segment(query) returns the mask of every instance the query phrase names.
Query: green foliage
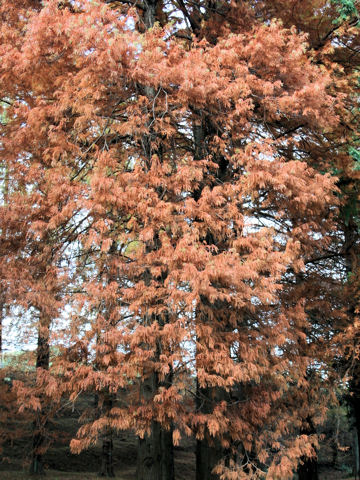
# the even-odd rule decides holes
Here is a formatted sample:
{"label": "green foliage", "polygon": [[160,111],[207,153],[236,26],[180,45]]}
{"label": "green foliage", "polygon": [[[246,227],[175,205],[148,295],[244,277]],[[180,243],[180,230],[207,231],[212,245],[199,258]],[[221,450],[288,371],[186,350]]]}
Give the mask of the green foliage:
{"label": "green foliage", "polygon": [[0,123],[4,125],[6,124],[7,120],[7,109],[9,105],[8,101],[0,100]]}
{"label": "green foliage", "polygon": [[355,171],[359,171],[360,169],[360,151],[353,147],[350,147],[349,149],[349,153],[352,158],[353,158],[354,162],[354,166],[353,170]]}
{"label": "green foliage", "polygon": [[359,15],[354,0],[333,0],[333,2],[336,6],[336,8],[339,14],[339,17],[333,22],[336,23],[340,23],[354,17],[358,17]]}
{"label": "green foliage", "polygon": [[1,360],[0,367],[10,369],[14,371],[19,371],[23,372],[30,371],[34,370],[34,351],[13,351],[15,352],[3,353]]}
{"label": "green foliage", "polygon": [[127,246],[125,250],[125,254],[126,256],[130,256],[132,254],[136,252],[141,244],[139,241],[135,240],[133,241],[131,241]]}
{"label": "green foliage", "polygon": [[356,223],[358,224],[359,213],[358,210],[357,199],[355,195],[349,195],[349,196],[346,203],[343,208],[343,216],[345,224],[347,227],[349,225],[350,219],[355,219]]}
{"label": "green foliage", "polygon": [[[347,193],[347,201],[343,208],[342,213],[345,224],[347,226],[349,225],[350,219],[354,220],[358,226],[360,232],[360,217],[358,207],[358,195],[356,190],[355,192]],[[360,150],[358,150],[354,147],[350,147],[348,151],[349,155],[353,158],[354,162],[353,171],[360,171]]]}

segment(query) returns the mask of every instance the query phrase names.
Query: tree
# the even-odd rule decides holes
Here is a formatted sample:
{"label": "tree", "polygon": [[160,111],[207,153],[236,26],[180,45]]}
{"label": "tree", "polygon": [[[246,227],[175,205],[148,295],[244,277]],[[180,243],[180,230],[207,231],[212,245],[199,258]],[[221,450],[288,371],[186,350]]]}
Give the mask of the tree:
{"label": "tree", "polygon": [[[296,405],[288,400],[305,381],[314,361],[320,359],[304,346],[305,331],[310,328],[305,295],[316,295],[316,285],[305,274],[300,288],[297,283],[306,259],[322,255],[332,229],[332,214],[337,203],[335,179],[316,170],[317,150],[299,154],[306,139],[336,128],[341,101],[331,89],[333,72],[314,63],[304,35],[284,26],[270,14],[268,22],[261,7],[267,2],[180,2],[174,11],[163,2],[152,0],[143,4],[80,2],[69,6],[52,0],[25,13],[21,4],[14,6],[5,23],[19,22],[3,32],[1,71],[4,95],[13,99],[13,117],[6,130],[5,159],[25,180],[21,199],[38,234],[37,248],[29,251],[29,263],[36,266],[37,252],[55,248],[46,235],[54,235],[57,253],[82,247],[80,258],[70,254],[66,273],[86,269],[76,301],[97,315],[89,318],[87,330],[74,314],[71,325],[72,343],[82,342],[101,368],[89,362],[64,361],[63,367],[73,393],[89,388],[114,395],[124,387],[132,400],[118,408],[109,403],[100,418],[82,428],[72,445],[77,452],[97,439],[104,429],[133,429],[140,437],[138,479],[172,479],[173,471],[170,436],[176,445],[182,433],[197,437],[197,476],[206,480],[224,476],[250,478],[268,471],[268,477],[289,477],[301,457],[313,451],[313,437],[297,436],[303,419],[294,421]],[[56,270],[53,281],[63,298],[67,283]],[[53,308],[64,308],[64,301],[58,307],[53,290],[47,289]],[[183,380],[196,377],[196,390]],[[16,39],[16,52],[5,50]],[[14,220],[25,214],[18,208]],[[196,398],[190,403],[186,389]]]}
{"label": "tree", "polygon": [[[330,160],[327,170],[338,177],[341,205],[336,221],[336,232],[329,246],[327,255],[322,261],[324,268],[324,278],[328,277],[327,284],[338,284],[334,308],[343,307],[343,312],[332,325],[333,334],[338,336],[338,345],[334,360],[339,376],[349,377],[350,402],[354,406],[353,411],[357,431],[359,436],[359,421],[357,417],[359,398],[358,336],[357,302],[358,292],[358,252],[359,246],[358,223],[358,125],[359,121],[358,110],[358,70],[357,51],[359,43],[359,16],[355,1],[337,0],[329,4],[319,2],[320,9],[316,10],[312,1],[307,6],[291,5],[289,9],[283,2],[275,2],[276,14],[285,20],[285,25],[295,24],[298,29],[309,33],[310,43],[314,50],[316,61],[326,67],[337,65],[337,73],[335,77],[335,88],[344,95],[344,109],[337,129],[329,135],[328,131],[318,138],[307,139],[306,149],[317,147],[319,157],[327,155]],[[319,162],[319,168],[324,169],[323,165]]]}
{"label": "tree", "polygon": [[[40,127],[43,115],[50,115],[52,120],[56,122],[49,109],[40,113],[37,106],[40,98],[37,94],[40,71],[35,74],[19,76],[17,83],[11,86],[4,77],[4,94],[7,120],[2,125],[1,151],[7,177],[6,191],[7,201],[1,208],[2,266],[4,289],[7,303],[21,309],[24,319],[32,316],[32,328],[36,330],[37,339],[35,384],[31,386],[16,384],[22,408],[29,408],[34,410],[32,458],[30,473],[44,473],[42,457],[47,445],[47,421],[49,414],[49,396],[54,402],[59,390],[54,391],[54,382],[49,371],[51,329],[62,310],[68,271],[62,264],[70,236],[74,211],[68,201],[68,193],[59,167],[51,168],[51,159],[46,149],[54,140],[54,136],[49,138],[45,123]],[[18,2],[10,12],[5,5],[1,5],[1,14],[4,26],[1,32],[3,45],[11,46],[10,60],[21,54],[22,43],[21,36],[16,37],[27,22],[27,17],[39,13],[40,2]],[[42,95],[52,95],[53,85],[50,79],[46,93],[42,89]],[[37,111],[41,117],[32,114]]]}

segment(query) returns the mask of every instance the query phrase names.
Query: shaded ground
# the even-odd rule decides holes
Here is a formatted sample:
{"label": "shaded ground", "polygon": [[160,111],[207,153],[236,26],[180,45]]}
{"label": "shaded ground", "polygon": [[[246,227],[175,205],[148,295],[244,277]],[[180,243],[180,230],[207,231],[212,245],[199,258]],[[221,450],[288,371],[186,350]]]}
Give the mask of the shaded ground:
{"label": "shaded ground", "polygon": [[[45,478],[51,480],[92,480],[100,478],[96,473],[83,472],[71,473],[52,470],[48,470]],[[43,477],[39,477],[29,476],[27,473],[15,471],[0,471],[0,476],[1,480],[35,480],[36,478],[43,479]],[[354,477],[343,476],[340,472],[336,471],[330,472],[331,471],[320,474],[320,480],[341,480],[339,479],[355,480]],[[114,480],[134,480],[134,469],[129,467],[114,477]],[[188,478],[195,478],[188,476],[184,472],[176,474],[176,479],[186,480]]]}
{"label": "shaded ground", "polygon": [[[101,451],[99,445],[77,455],[72,454],[69,447],[69,442],[75,435],[80,425],[79,418],[84,409],[92,408],[94,401],[93,396],[83,396],[76,404],[75,409],[70,406],[63,408],[49,426],[48,429],[52,437],[51,444],[44,457],[47,474],[46,478],[53,480],[76,480],[80,478],[84,480],[97,478],[101,463]],[[30,463],[31,441],[31,433],[30,424],[9,419],[6,429],[10,432],[15,432],[21,427],[22,435],[18,436],[14,433],[12,441],[7,441],[3,446],[3,450],[0,454],[0,480],[21,480],[34,477],[30,477],[26,474]],[[132,480],[135,476],[137,439],[131,432],[121,432],[113,437],[114,451],[114,470],[118,480]],[[194,442],[186,441],[179,447],[175,448],[175,463],[176,479],[181,480],[195,480],[194,467],[195,463]]]}
{"label": "shaded ground", "polygon": [[[61,472],[50,470],[47,473],[46,478],[53,480],[92,480],[100,477],[93,473],[71,473]],[[29,479],[33,480],[37,477],[31,476],[31,477],[26,474],[19,472],[7,471],[9,472],[0,472],[1,480],[25,480]],[[117,476],[114,480],[125,480],[126,477],[122,477]]]}
{"label": "shaded ground", "polygon": [[[49,427],[53,437],[52,444],[44,456],[47,472],[46,478],[50,480],[91,480],[97,478],[101,463],[99,446],[90,449],[78,455],[70,453],[69,440],[74,437],[79,426],[79,418],[84,409],[93,407],[94,398],[90,396],[83,396],[73,409],[70,405],[62,409]],[[24,424],[10,419],[7,427],[10,432],[22,427],[23,435],[5,443],[3,451],[0,455],[0,480],[20,480],[35,479],[27,474],[30,461],[31,433],[29,422],[25,423],[28,427],[24,431]],[[114,436],[114,467],[117,480],[131,480],[135,479],[136,461],[136,449],[137,441],[135,436],[129,432],[122,432]],[[320,480],[332,480],[351,479],[351,460],[346,457],[352,453],[340,454],[338,461],[339,468],[335,469],[327,466],[332,457],[332,450],[324,443],[320,453]],[[175,466],[176,480],[195,480],[195,446],[193,441],[184,440],[180,447],[175,448]]]}

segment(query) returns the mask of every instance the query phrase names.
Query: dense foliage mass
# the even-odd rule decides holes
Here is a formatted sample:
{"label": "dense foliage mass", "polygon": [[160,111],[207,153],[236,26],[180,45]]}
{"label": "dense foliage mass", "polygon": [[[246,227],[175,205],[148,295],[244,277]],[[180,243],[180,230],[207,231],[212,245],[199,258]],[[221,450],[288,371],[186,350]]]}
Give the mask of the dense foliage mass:
{"label": "dense foliage mass", "polygon": [[71,448],[76,453],[101,440],[103,451],[102,476],[112,476],[112,433],[131,429],[138,437],[137,480],[170,480],[174,478],[173,446],[188,436],[196,440],[196,480],[256,478],[291,478],[296,469],[301,479],[316,479],[317,432],[340,385],[349,391],[360,433],[360,365],[358,361],[358,189],[360,152],[358,148],[358,13],[355,2],[314,0],[228,1],[68,1],[0,1],[1,161],[3,187],[0,211],[1,254],[0,259],[2,320],[10,317],[19,344],[36,331],[36,376],[4,384],[1,398],[27,412],[33,427],[32,473],[42,473],[49,418],[66,397],[74,402],[83,393],[96,395],[93,415],[86,414]]}

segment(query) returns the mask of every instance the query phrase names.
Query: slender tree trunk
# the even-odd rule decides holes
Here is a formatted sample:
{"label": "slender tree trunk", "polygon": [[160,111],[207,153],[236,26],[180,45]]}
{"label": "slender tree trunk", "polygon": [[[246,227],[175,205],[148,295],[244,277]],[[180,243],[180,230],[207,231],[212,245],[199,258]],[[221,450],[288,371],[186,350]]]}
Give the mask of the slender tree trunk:
{"label": "slender tree trunk", "polygon": [[[173,428],[171,424],[167,430],[158,422],[152,421],[150,432],[143,437],[138,439],[138,445],[137,468],[136,480],[174,480],[174,461],[173,440],[172,438]],[[160,382],[157,372],[153,371],[142,381],[140,388],[140,395],[147,402],[152,400],[154,396],[158,391],[160,387],[168,388],[173,382],[172,371]],[[158,356],[161,350],[158,348],[156,354]],[[163,325],[163,321],[159,320],[159,323]]]}
{"label": "slender tree trunk", "polygon": [[338,450],[339,438],[340,420],[340,416],[337,412],[336,419],[336,424],[335,431],[332,443],[332,457],[331,466],[333,469],[337,469],[338,465],[338,456],[339,448]]}
{"label": "slender tree trunk", "polygon": [[113,466],[113,444],[111,431],[106,434],[106,438],[103,438],[102,451],[102,457],[101,470],[99,476],[102,477],[115,477]]}
{"label": "slender tree trunk", "polygon": [[359,440],[360,436],[360,372],[356,371],[350,384],[350,390],[353,395],[352,396],[351,400],[354,418],[355,422],[355,426],[357,442],[355,442],[356,449],[354,452],[355,461],[354,462],[356,466],[356,472],[355,470],[356,478],[360,478],[360,464],[359,460],[360,456],[360,444]]}
{"label": "slender tree trunk", "polygon": [[[100,477],[114,477],[113,455],[113,451],[112,428],[109,423],[102,435],[101,464],[99,474]],[[95,418],[99,419],[101,415],[101,411],[105,416],[109,416],[115,400],[115,395],[111,393],[105,388],[99,392],[96,391],[94,395],[94,406]],[[95,365],[95,369],[100,369],[101,366],[96,358]],[[97,334],[96,341],[97,347],[99,347],[100,338]],[[109,252],[109,253],[113,254],[114,243]],[[110,279],[114,281],[114,278]]]}
{"label": "slender tree trunk", "polygon": [[[352,279],[352,275],[356,274],[357,268],[358,256],[355,250],[356,243],[358,239],[358,225],[351,219],[347,224],[344,230],[345,239],[344,248],[346,272],[350,286],[349,290],[351,297],[348,302],[349,306],[349,320],[351,323],[354,321],[356,304],[354,304],[354,299],[356,302],[356,295],[351,295],[353,294],[351,286]],[[353,360],[353,366],[350,371],[350,375],[352,376],[349,386],[349,402],[351,406],[355,421],[355,427],[358,439],[360,439],[360,363],[359,359],[355,358]],[[355,473],[356,478],[360,478],[360,466],[356,458],[360,458],[360,447],[358,441],[357,448],[357,452],[355,452],[355,462],[357,466],[357,470]]]}
{"label": "slender tree trunk", "polygon": [[353,429],[353,437],[354,465],[353,470],[354,476],[354,480],[359,480],[360,462],[360,458],[359,441],[357,429]]}
{"label": "slender tree trunk", "polygon": [[[113,456],[113,450],[112,429],[109,425],[103,435],[102,442],[101,469],[99,475],[101,477],[114,477]],[[114,397],[115,396],[108,392],[104,392],[103,409],[106,413],[108,415],[113,406]]]}
{"label": "slender tree trunk", "polygon": [[[29,473],[32,475],[44,475],[43,451],[46,443],[46,438],[45,431],[46,431],[47,415],[45,407],[42,403],[42,407],[40,411],[36,412],[36,416],[33,425],[33,435],[32,456],[32,460]],[[38,333],[37,357],[36,362],[36,368],[48,370],[49,368],[50,349],[49,344],[49,336],[50,320],[48,316],[40,312],[39,328]]]}
{"label": "slender tree trunk", "polygon": [[355,474],[355,478],[360,479],[360,441],[359,443],[360,435],[360,364],[359,360],[356,360],[356,365],[353,372],[352,371],[353,376],[352,380],[349,386],[350,394],[350,402],[351,404],[355,422],[354,421],[355,433],[356,439],[354,453],[354,463],[356,466]]}

